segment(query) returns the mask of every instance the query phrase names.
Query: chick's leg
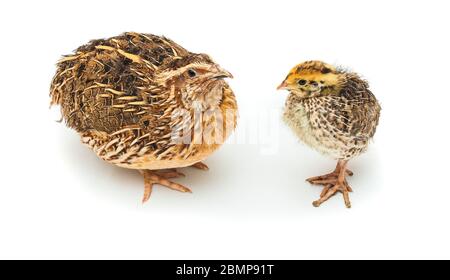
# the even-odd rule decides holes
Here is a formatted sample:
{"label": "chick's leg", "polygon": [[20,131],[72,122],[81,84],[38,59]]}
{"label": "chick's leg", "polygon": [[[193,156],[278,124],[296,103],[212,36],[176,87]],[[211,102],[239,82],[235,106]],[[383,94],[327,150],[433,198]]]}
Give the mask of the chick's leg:
{"label": "chick's leg", "polygon": [[351,204],[349,196],[349,193],[353,191],[346,180],[346,176],[352,176],[353,173],[346,168],[348,161],[344,160],[339,160],[335,171],[327,175],[323,176],[315,177],[307,180],[311,183],[318,185],[324,185],[324,189],[322,192],[320,199],[312,203],[316,207],[318,207],[322,204],[328,200],[338,192],[342,193],[344,198],[345,204],[347,208],[351,208]]}
{"label": "chick's leg", "polygon": [[139,171],[143,174],[144,180],[144,187],[145,185],[144,196],[142,202],[144,203],[148,201],[151,195],[153,188],[155,184],[161,185],[169,188],[175,190],[186,193],[191,193],[191,190],[179,184],[170,181],[167,179],[174,178],[183,177],[183,174],[173,169],[173,170],[158,171],[143,170]]}

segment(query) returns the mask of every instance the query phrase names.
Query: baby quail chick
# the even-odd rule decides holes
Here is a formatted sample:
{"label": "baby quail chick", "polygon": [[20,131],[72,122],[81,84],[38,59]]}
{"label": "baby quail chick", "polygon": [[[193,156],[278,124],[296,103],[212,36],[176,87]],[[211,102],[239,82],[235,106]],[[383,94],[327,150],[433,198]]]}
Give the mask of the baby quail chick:
{"label": "baby quail chick", "polygon": [[310,183],[317,185],[323,185],[324,189],[319,200],[315,201],[313,205],[318,207],[338,192],[342,192],[347,208],[351,207],[349,194],[352,190],[346,179],[346,175],[353,176],[352,172],[347,169],[348,161],[366,151],[370,139],[374,136],[379,119],[381,108],[375,97],[369,89],[368,83],[357,74],[342,69],[338,69],[328,64],[318,61],[308,61],[293,68],[278,89],[283,90],[288,90],[290,94],[287,100],[284,115],[284,120],[304,143],[324,154],[338,160],[336,169],[329,174],[308,179]]}
{"label": "baby quail chick", "polygon": [[139,170],[143,175],[145,184],[144,203],[149,199],[154,183],[183,192],[191,192],[187,188],[168,179],[184,176],[175,169],[190,166],[205,170],[209,168],[201,162],[221,146],[236,126],[237,112],[237,104],[233,92],[224,79],[233,77],[230,73],[219,66],[208,55],[191,53],[176,43],[166,38],[153,35],[129,32],[113,38],[96,40],[78,48],[74,54],[63,57],[57,64],[57,71],[51,85],[51,104],[60,105],[63,118],[68,126],[76,130],[80,135],[83,143],[87,144],[101,159],[120,167]]}

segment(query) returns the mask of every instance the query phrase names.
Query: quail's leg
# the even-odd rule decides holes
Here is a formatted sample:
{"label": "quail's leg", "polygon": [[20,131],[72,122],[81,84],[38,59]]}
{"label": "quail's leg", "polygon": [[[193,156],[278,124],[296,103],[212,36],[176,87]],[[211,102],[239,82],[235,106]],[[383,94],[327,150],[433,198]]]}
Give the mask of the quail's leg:
{"label": "quail's leg", "polygon": [[315,207],[319,207],[322,204],[328,200],[338,192],[342,193],[344,198],[345,204],[347,208],[351,208],[351,204],[349,196],[349,193],[353,191],[346,180],[346,176],[352,176],[353,172],[346,170],[347,161],[341,160],[338,163],[335,171],[327,175],[308,179],[310,183],[318,185],[324,185],[324,189],[322,192],[320,199],[312,203]]}
{"label": "quail's leg", "polygon": [[145,186],[144,195],[142,202],[144,203],[148,201],[151,195],[153,188],[155,184],[161,185],[169,188],[175,190],[186,193],[191,193],[191,190],[179,184],[172,182],[167,179],[172,178],[177,178],[185,175],[174,170],[160,171],[140,170],[144,177],[144,182]]}
{"label": "quail's leg", "polygon": [[197,169],[203,170],[204,171],[208,171],[209,169],[209,167],[205,164],[201,162],[199,162],[191,166]]}

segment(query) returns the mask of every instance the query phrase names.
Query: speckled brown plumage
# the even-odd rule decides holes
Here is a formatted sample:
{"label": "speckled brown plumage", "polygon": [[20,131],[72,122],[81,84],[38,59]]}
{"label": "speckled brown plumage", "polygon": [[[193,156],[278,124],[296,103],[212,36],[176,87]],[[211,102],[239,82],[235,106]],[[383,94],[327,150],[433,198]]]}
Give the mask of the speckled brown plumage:
{"label": "speckled brown plumage", "polygon": [[319,201],[315,202],[315,206],[319,206],[338,191],[343,191],[348,208],[350,204],[347,193],[351,189],[345,180],[346,170],[347,161],[366,151],[370,140],[374,136],[379,119],[381,109],[375,97],[370,90],[368,83],[355,73],[349,72],[318,61],[309,61],[296,66],[278,89],[286,89],[291,92],[287,100],[284,116],[285,121],[302,141],[311,147],[339,161],[336,171],[330,174],[309,179],[311,183],[325,185],[325,191]]}
{"label": "speckled brown plumage", "polygon": [[51,86],[51,103],[59,105],[66,124],[80,133],[83,142],[91,147],[99,157],[108,162],[126,168],[143,170],[145,174],[149,170],[171,169],[193,165],[203,160],[218,148],[235,128],[237,115],[237,106],[234,94],[224,79],[232,76],[213,61],[208,55],[191,53],[176,43],[164,37],[130,32],[119,36],[103,40],[95,40],[77,49],[74,54],[63,57],[58,63],[58,69]]}

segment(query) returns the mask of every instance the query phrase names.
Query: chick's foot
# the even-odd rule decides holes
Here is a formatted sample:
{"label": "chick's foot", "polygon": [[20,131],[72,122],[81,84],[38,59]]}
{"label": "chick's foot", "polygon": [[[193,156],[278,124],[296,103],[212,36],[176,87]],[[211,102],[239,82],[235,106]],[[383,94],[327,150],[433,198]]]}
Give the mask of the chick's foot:
{"label": "chick's foot", "polygon": [[346,176],[352,176],[353,174],[351,171],[346,169],[347,161],[340,160],[338,163],[335,171],[329,174],[308,179],[307,181],[315,185],[323,185],[324,187],[319,200],[313,202],[314,207],[318,207],[325,202],[335,195],[336,193],[341,192],[343,195],[346,207],[351,209],[351,204],[349,196],[349,192],[353,192],[346,179]]}
{"label": "chick's foot", "polygon": [[142,202],[144,203],[149,200],[154,186],[156,184],[178,191],[185,193],[191,193],[192,191],[188,188],[182,185],[172,182],[167,179],[175,178],[184,177],[184,174],[179,172],[174,169],[169,170],[157,171],[143,170],[139,171],[143,174],[144,180],[144,187],[145,185],[144,196]]}

